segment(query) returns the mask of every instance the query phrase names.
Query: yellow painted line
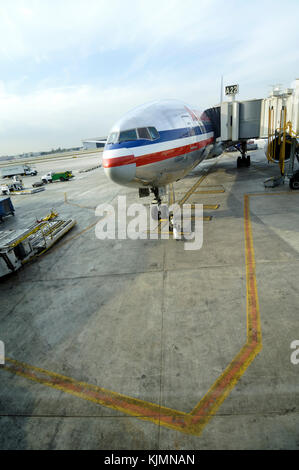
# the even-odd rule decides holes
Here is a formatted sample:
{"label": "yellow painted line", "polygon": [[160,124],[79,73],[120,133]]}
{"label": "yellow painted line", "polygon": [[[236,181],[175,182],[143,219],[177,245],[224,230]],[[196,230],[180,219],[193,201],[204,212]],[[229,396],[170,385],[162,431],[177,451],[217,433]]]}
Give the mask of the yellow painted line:
{"label": "yellow painted line", "polygon": [[220,206],[220,204],[213,204],[215,205],[209,204],[204,204],[203,207],[204,210],[217,210]]}
{"label": "yellow painted line", "polygon": [[212,216],[202,216],[204,217],[196,216],[193,216],[189,217],[184,217],[184,220],[197,220],[210,221],[212,218]]}
{"label": "yellow painted line", "polygon": [[[220,206],[220,204],[203,204],[203,210],[217,210]],[[192,210],[196,209],[198,205],[201,205],[201,203],[192,203],[191,206],[191,210]]]}
{"label": "yellow painted line", "polygon": [[[205,173],[207,174],[202,175],[196,183],[187,191],[183,197],[178,203],[179,206],[181,206],[185,203],[198,187],[207,176],[208,176],[209,172],[209,171]],[[158,223],[157,228],[158,231],[164,228],[168,224],[168,220],[166,220],[166,222],[162,227],[162,221],[161,219]],[[174,200],[174,191],[172,191],[172,194],[171,199]],[[209,219],[208,219],[206,220],[211,220]],[[163,221],[165,220],[164,218]]]}
{"label": "yellow painted line", "polygon": [[225,190],[223,189],[219,190],[205,190],[195,191],[194,194],[216,194],[225,193]]}
{"label": "yellow painted line", "polygon": [[170,185],[169,183],[169,205],[173,205],[175,201],[174,188],[174,186],[172,182]]}
{"label": "yellow painted line", "polygon": [[23,363],[6,357],[6,365],[1,367],[3,369],[44,385],[48,386],[92,402],[99,405],[107,407],[144,420],[153,422],[158,425],[164,424],[173,429],[177,429],[178,426],[186,429],[185,419],[189,416],[185,413],[135,398],[113,392],[97,386],[83,382],[78,381],[71,378]]}
{"label": "yellow painted line", "polygon": [[1,368],[45,385],[55,388],[93,402],[159,425],[185,433],[199,436],[208,423],[262,348],[262,340],[260,316],[256,278],[255,261],[249,201],[250,196],[270,194],[268,193],[244,195],[244,224],[245,246],[246,282],[247,308],[247,342],[206,394],[190,413],[186,413],[117,393],[58,374],[7,358],[5,362],[10,364]]}
{"label": "yellow painted line", "polygon": [[64,202],[67,204],[77,207],[86,209],[95,210],[96,208],[97,207],[92,207],[86,206],[76,203],[72,202],[68,200],[67,194],[68,193],[64,192]]}
{"label": "yellow painted line", "polygon": [[63,246],[73,240],[81,236],[81,235],[89,230],[95,226],[98,222],[98,221],[95,222],[89,225],[81,231],[68,238],[62,242],[61,241],[58,245],[54,245],[51,249],[51,252]]}
{"label": "yellow painted line", "polygon": [[255,267],[250,218],[249,213],[249,201],[247,196],[244,209],[245,229],[246,278],[247,286],[247,342],[231,363],[195,408],[189,413],[185,413],[114,392],[82,382],[10,359],[5,360],[10,364],[3,367],[4,369],[45,385],[58,389],[84,399],[125,413],[138,418],[185,433],[199,436],[204,428],[258,353],[261,348],[261,333],[257,293],[255,278]]}
{"label": "yellow painted line", "polygon": [[197,188],[208,175],[209,173],[207,172],[206,174],[202,175],[200,179],[192,186],[178,203],[180,206],[184,204],[195,191]]}
{"label": "yellow painted line", "polygon": [[[212,220],[213,217],[211,216],[203,216],[202,219],[204,221],[208,221]],[[192,215],[191,220],[200,219],[201,219],[201,218],[194,216],[193,217]]]}
{"label": "yellow painted line", "polygon": [[247,342],[206,394],[190,413],[186,413],[107,390],[101,387],[78,381],[74,379],[20,362],[13,359],[6,358],[6,365],[1,368],[11,372],[17,374],[44,385],[57,389],[95,403],[156,424],[181,432],[199,436],[205,427],[262,348],[262,341],[259,306],[255,270],[255,261],[249,205],[249,197],[247,194],[244,198],[244,222],[247,302]]}
{"label": "yellow painted line", "polygon": [[190,426],[194,434],[200,434],[209,421],[213,416],[252,362],[262,348],[262,339],[258,296],[256,283],[255,260],[249,206],[249,195],[244,195],[244,221],[245,243],[246,281],[247,303],[247,342],[229,365],[198,404],[191,412],[193,419]]}

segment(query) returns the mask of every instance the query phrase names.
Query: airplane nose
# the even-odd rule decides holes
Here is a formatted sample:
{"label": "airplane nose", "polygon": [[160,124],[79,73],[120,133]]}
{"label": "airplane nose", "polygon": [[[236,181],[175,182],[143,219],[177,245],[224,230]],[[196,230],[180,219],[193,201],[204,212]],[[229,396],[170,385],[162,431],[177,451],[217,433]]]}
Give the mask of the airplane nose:
{"label": "airplane nose", "polygon": [[125,165],[109,167],[104,168],[104,169],[106,176],[114,182],[121,185],[126,185],[130,183],[135,177],[136,173],[136,165],[137,164],[134,163]]}
{"label": "airplane nose", "polygon": [[136,174],[136,162],[135,157],[131,149],[123,148],[124,149],[108,150],[103,151],[103,157],[102,162],[103,166],[106,176],[114,182],[120,185],[130,185],[130,182],[135,178]]}

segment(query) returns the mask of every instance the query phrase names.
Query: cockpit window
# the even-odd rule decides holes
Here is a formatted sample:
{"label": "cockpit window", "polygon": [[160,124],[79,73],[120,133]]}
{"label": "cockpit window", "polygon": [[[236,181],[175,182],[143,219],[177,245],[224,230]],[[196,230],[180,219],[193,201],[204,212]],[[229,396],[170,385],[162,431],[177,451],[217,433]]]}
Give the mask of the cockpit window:
{"label": "cockpit window", "polygon": [[109,135],[107,140],[107,144],[113,144],[131,141],[139,140],[143,139],[150,140],[155,140],[161,137],[155,127],[142,127],[144,128],[132,129],[119,132],[113,132]]}
{"label": "cockpit window", "polygon": [[145,128],[138,128],[138,135],[139,139],[146,139],[151,140],[151,135],[149,133],[148,129],[144,127]]}
{"label": "cockpit window", "polygon": [[152,139],[154,140],[159,138],[160,136],[156,128],[154,127],[148,127],[148,130],[150,134]]}
{"label": "cockpit window", "polygon": [[119,138],[118,142],[121,143],[121,142],[137,140],[138,139],[136,129],[130,129],[132,130],[128,130],[120,132],[119,137]]}
{"label": "cockpit window", "polygon": [[107,142],[107,144],[113,144],[117,143],[118,139],[118,134],[120,133],[116,132],[112,132],[108,137]]}

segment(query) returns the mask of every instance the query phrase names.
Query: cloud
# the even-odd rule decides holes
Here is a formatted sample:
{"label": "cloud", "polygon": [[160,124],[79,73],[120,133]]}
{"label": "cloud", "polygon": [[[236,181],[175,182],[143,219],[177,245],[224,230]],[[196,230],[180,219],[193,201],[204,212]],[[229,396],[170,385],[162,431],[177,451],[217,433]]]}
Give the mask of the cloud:
{"label": "cloud", "polygon": [[151,0],[150,5],[148,2],[115,0],[66,0],[62,2],[57,0],[13,0],[0,5],[0,58],[14,60],[26,57],[38,58],[50,58],[52,54],[75,51],[78,56],[84,56],[100,52],[126,48],[134,46],[156,48],[164,44],[175,47],[191,44],[195,41],[200,42],[204,45],[230,34],[224,22],[230,17],[229,10],[229,1],[224,8],[219,2],[212,0],[185,0],[183,4],[180,0]]}
{"label": "cloud", "polygon": [[[0,139],[1,145],[0,154],[14,153],[28,151],[37,151],[59,146],[81,146],[81,139],[88,137],[107,135],[115,120],[130,109],[147,101],[168,97],[181,99],[188,102],[195,102],[191,98],[197,94],[198,84],[191,80],[185,83],[189,93],[181,89],[181,93],[178,93],[179,85],[177,81],[170,83],[156,77],[155,82],[151,85],[109,87],[102,89],[90,85],[62,88],[51,88],[23,95],[7,93],[4,86],[0,84]],[[191,100],[186,100],[186,95]],[[202,87],[207,86],[203,82]]]}
{"label": "cloud", "polygon": [[80,145],[80,138],[105,134],[122,113],[148,100],[163,98],[179,98],[198,108],[203,108],[217,103],[220,93],[220,76],[224,75],[224,84],[240,83],[240,99],[266,96],[270,83],[280,82],[286,87],[298,74],[299,57],[297,21],[299,10],[299,1],[285,0],[283,9],[277,0],[243,2],[232,0],[224,2],[217,0],[153,0],[149,3],[135,0],[63,0],[13,0],[0,3],[0,66],[1,70],[0,95],[0,154],[51,148],[55,146]]}

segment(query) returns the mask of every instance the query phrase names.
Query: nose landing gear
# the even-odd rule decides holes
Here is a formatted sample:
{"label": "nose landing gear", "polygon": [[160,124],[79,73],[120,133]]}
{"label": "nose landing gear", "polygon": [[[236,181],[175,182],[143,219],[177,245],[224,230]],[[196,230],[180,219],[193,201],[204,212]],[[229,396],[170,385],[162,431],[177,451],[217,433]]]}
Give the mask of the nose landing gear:
{"label": "nose landing gear", "polygon": [[162,196],[166,193],[165,188],[160,188],[154,187],[156,188],[151,188],[151,192],[154,194],[155,198],[151,204],[151,215],[152,219],[158,221],[159,223],[163,221],[168,221],[169,227],[169,231],[173,232],[173,212],[169,210],[169,206],[175,202],[170,200],[168,204],[162,204]]}

